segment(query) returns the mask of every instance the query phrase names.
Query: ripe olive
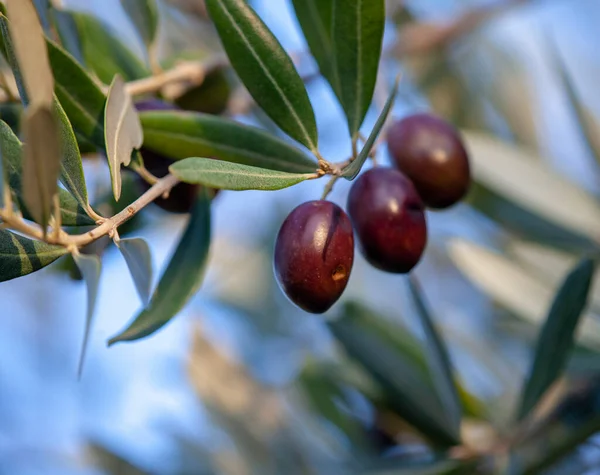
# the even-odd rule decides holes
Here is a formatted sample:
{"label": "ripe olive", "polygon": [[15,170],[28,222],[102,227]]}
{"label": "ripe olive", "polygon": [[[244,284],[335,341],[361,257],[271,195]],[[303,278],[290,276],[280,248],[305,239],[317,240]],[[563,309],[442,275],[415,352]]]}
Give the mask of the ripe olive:
{"label": "ripe olive", "polygon": [[295,208],[288,216],[282,225],[276,239],[274,258],[274,266],[276,277],[281,288],[292,302],[307,312],[318,314],[325,312],[338,300],[347,286],[354,259],[354,237],[351,222],[347,214],[337,205],[328,201],[318,200],[304,203]]}
{"label": "ripe olive", "polygon": [[397,168],[410,178],[426,206],[433,209],[445,209],[457,203],[467,194],[471,179],[468,154],[459,133],[450,123],[432,114],[418,113],[394,122],[390,127],[387,133],[388,150]]}
{"label": "ripe olive", "polygon": [[408,273],[420,260],[427,243],[427,229],[424,205],[411,181],[399,171],[391,168],[376,167],[367,171],[355,180],[349,192],[347,208],[355,230],[360,248],[364,256],[370,264],[381,270],[392,273]]}

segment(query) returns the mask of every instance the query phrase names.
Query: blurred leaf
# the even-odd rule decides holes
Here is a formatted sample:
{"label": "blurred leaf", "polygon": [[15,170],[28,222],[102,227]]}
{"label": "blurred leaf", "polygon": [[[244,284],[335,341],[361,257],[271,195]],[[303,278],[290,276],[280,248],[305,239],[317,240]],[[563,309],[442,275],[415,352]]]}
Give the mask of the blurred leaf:
{"label": "blurred leaf", "polygon": [[87,190],[79,148],[74,132],[64,110],[56,98],[54,99],[54,109],[57,119],[62,154],[60,180],[67,189],[76,199],[84,209],[88,207],[88,197]]}
{"label": "blurred leaf", "polygon": [[547,469],[555,464],[600,430],[600,382],[597,377],[574,390],[547,416],[514,441],[511,456],[512,474],[535,475],[546,473]]}
{"label": "blurred leaf", "polygon": [[143,132],[140,121],[130,96],[127,92],[122,78],[117,75],[112,82],[108,95],[105,112],[104,127],[106,139],[106,152],[110,169],[113,192],[116,200],[119,200],[121,192],[121,164],[127,166],[131,161],[131,155],[134,149],[139,149],[143,143]]}
{"label": "blurred leaf", "polygon": [[398,77],[395,83],[392,91],[385,105],[360,153],[343,171],[342,176],[352,181],[359,174],[373,147],[387,120],[390,111],[397,95],[400,77]]}
{"label": "blurred leaf", "polygon": [[463,462],[451,460],[446,461],[435,462],[426,466],[416,467],[408,467],[390,468],[379,470],[370,470],[362,473],[362,475],[472,475],[479,472],[474,471],[475,467],[473,462]]}
{"label": "blurred leaf", "polygon": [[70,121],[75,131],[90,141],[97,147],[103,150],[105,146],[104,129],[104,115],[106,96],[89,75],[72,56],[51,40],[47,40],[48,54],[55,78],[56,94]]}
{"label": "blurred leaf", "polygon": [[182,181],[192,184],[201,184],[213,188],[241,191],[246,190],[277,190],[289,187],[311,178],[314,174],[298,174],[276,171],[212,159],[191,157],[177,162],[169,167],[169,171]]}
{"label": "blurred leaf", "polygon": [[33,0],[34,5],[37,11],[39,21],[45,33],[49,35],[51,32],[51,26],[49,16],[50,0]]}
{"label": "blurred leaf", "polygon": [[117,245],[125,260],[132,276],[137,291],[143,305],[148,305],[150,298],[153,275],[151,252],[147,242],[143,239],[139,238],[130,238],[117,241]]}
{"label": "blurred leaf", "polygon": [[93,255],[78,254],[73,257],[86,283],[88,297],[85,328],[84,335],[78,368],[78,376],[81,377],[84,362],[95,310],[101,270],[101,262],[99,256]]}
{"label": "blurred leaf", "polygon": [[[596,242],[600,233],[600,203],[592,196],[575,184],[567,180],[523,149],[502,142],[489,135],[473,132],[467,132],[463,135],[469,152],[473,179],[476,184],[492,192],[514,206],[517,210],[521,209],[536,217],[541,223],[547,223],[581,239],[586,239]],[[505,213],[504,218],[510,219],[510,215]]]}
{"label": "blurred leaf", "polygon": [[350,134],[354,136],[360,128],[371,103],[375,87],[381,51],[385,21],[385,0],[333,0],[333,43],[334,63],[340,82],[339,98],[347,117]]}
{"label": "blurred leaf", "polygon": [[103,83],[110,84],[116,74],[121,75],[125,81],[131,81],[145,77],[150,76],[150,72],[139,58],[130,50],[124,44],[110,27],[97,18],[89,14],[71,11],[71,14],[76,22],[85,60],[87,66],[91,68]]}
{"label": "blurred leaf", "polygon": [[173,159],[181,159],[197,156],[205,156],[231,162],[288,172],[314,172],[318,165],[297,148],[274,136],[260,129],[240,124],[230,120],[205,114],[185,112],[156,111],[139,113],[144,132],[144,146]]}
{"label": "blurred leaf", "polygon": [[0,230],[0,282],[4,282],[37,271],[53,262],[60,257],[66,254],[67,250],[63,247],[49,245],[42,242],[29,239],[6,230]]}
{"label": "blurred leaf", "polygon": [[13,131],[17,136],[20,132],[20,127],[21,119],[23,111],[23,107],[21,103],[5,103],[0,105],[0,120],[4,121]]}
{"label": "blurred leaf", "polygon": [[297,380],[307,398],[312,410],[341,430],[348,438],[351,443],[361,445],[365,443],[364,437],[361,433],[359,423],[341,409],[338,404],[346,400],[343,389],[337,381],[327,374],[312,365],[309,365],[303,369]]}
{"label": "blurred leaf", "polygon": [[122,6],[132,22],[146,47],[149,48],[155,40],[158,26],[158,7],[155,0],[120,0]]}
{"label": "blurred leaf", "polygon": [[55,115],[47,106],[30,106],[25,112],[23,127],[24,144],[23,149],[22,188],[23,198],[28,210],[34,218],[46,231],[53,207],[53,199],[58,191],[58,176],[60,172],[61,159],[60,155],[59,130]]}
{"label": "blurred leaf", "polygon": [[188,302],[199,289],[202,284],[209,255],[211,235],[211,220],[210,199],[207,192],[204,188],[198,195],[187,226],[169,263],[161,278],[148,306],[144,309],[124,331],[109,340],[108,345],[112,345],[118,342],[131,341],[146,337],[155,332],[169,322]]}
{"label": "blurred leaf", "polygon": [[[2,155],[2,160],[6,177],[11,188],[16,197],[22,213],[26,219],[33,219],[31,215],[28,211],[23,200],[22,183],[22,144],[7,124],[0,120],[0,148]],[[62,223],[67,226],[84,225],[95,225],[94,221],[92,220],[69,192],[59,187],[59,201],[61,212]]]}
{"label": "blurred leaf", "polygon": [[339,98],[341,88],[341,82],[335,64],[334,59],[332,30],[333,28],[333,12],[335,0],[292,0],[297,19],[301,27],[311,52],[317,62],[321,73],[327,80]]}
{"label": "blurred leaf", "polygon": [[[21,79],[23,83],[19,88],[19,92],[26,91],[26,95],[22,95],[22,99],[25,105],[30,102],[34,105],[39,105],[49,106],[53,101],[54,80],[52,74],[44,41],[44,34],[34,7],[30,1],[16,0],[7,0],[7,11],[10,21],[8,26],[15,57],[17,61],[21,77],[15,76],[18,83]],[[5,46],[9,47],[5,37]],[[16,65],[11,62],[14,71]]]}
{"label": "blurred leaf", "polygon": [[424,377],[423,363],[407,357],[406,351],[400,351],[394,342],[398,332],[392,332],[387,339],[385,333],[373,328],[371,319],[367,319],[358,307],[346,307],[346,314],[344,318],[327,323],[331,330],[348,355],[355,360],[373,377],[389,396],[387,402],[400,416],[434,442],[444,446],[451,446],[459,443],[460,435],[446,420],[443,409],[435,395],[429,375]]}
{"label": "blurred leaf", "polygon": [[201,85],[189,89],[175,100],[175,104],[184,110],[200,112],[213,115],[219,115],[226,111],[231,91],[231,87],[228,80],[226,72],[222,67],[208,73]]}
{"label": "blurred leaf", "polygon": [[456,433],[460,433],[462,410],[457,387],[454,381],[454,374],[448,350],[441,336],[435,327],[433,320],[425,303],[423,295],[414,276],[408,279],[410,291],[416,306],[417,312],[425,337],[427,347],[425,354],[428,360],[433,382],[440,400],[445,410],[445,414]]}
{"label": "blurred leaf", "polygon": [[[52,8],[50,12],[57,31],[59,36],[61,45],[80,65],[85,66],[85,60],[80,39],[79,34],[75,20],[70,12],[53,8]],[[51,63],[54,69],[55,65],[52,62],[52,57],[51,59]],[[46,41],[51,41],[48,37]]]}
{"label": "blurred leaf", "polygon": [[206,4],[217,29],[223,45],[234,68],[247,89],[258,104],[282,130],[314,152],[317,152],[318,135],[314,113],[305,87],[291,59],[271,32],[245,0],[207,0]]}
{"label": "blurred leaf", "polygon": [[585,258],[569,273],[555,297],[537,342],[535,354],[531,369],[523,390],[521,404],[517,416],[520,421],[525,418],[552,384],[561,374],[566,364],[574,345],[574,334],[588,300],[588,296],[595,267],[593,259]]}
{"label": "blurred leaf", "polygon": [[[452,239],[448,245],[448,256],[463,274],[491,298],[516,316],[536,326],[541,326],[545,320],[556,290],[546,285],[524,268],[498,253],[462,239]],[[577,339],[579,343],[593,350],[600,350],[600,324],[588,312],[577,330]]]}

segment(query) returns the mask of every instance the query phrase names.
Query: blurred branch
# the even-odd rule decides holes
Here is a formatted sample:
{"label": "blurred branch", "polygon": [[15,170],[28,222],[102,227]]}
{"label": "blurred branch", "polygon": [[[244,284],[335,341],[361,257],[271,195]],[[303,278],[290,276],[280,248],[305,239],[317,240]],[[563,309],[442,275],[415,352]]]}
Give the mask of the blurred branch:
{"label": "blurred branch", "polygon": [[530,0],[501,0],[489,5],[474,8],[450,22],[445,24],[433,23],[412,23],[401,30],[397,41],[391,48],[391,53],[398,57],[420,54],[444,47],[478,28],[483,24],[499,14],[503,13],[511,8],[524,4]]}

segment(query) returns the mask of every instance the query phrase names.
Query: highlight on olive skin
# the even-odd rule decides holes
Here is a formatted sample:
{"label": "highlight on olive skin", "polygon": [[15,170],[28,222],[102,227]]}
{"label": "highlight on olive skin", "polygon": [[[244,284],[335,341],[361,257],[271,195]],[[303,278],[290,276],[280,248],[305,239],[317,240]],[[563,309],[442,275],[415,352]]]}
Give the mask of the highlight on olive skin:
{"label": "highlight on olive skin", "polygon": [[337,205],[329,201],[317,200],[303,203],[294,209],[283,222],[276,239],[274,258],[274,268],[277,281],[284,292],[293,303],[305,311],[316,314],[324,313],[340,298],[348,283],[354,260],[354,237],[351,222],[347,214]]}
{"label": "highlight on olive skin", "polygon": [[357,239],[363,255],[370,264],[379,269],[391,273],[408,273],[418,264],[426,247],[427,239],[427,228],[424,205],[411,181],[399,171],[391,168],[377,167],[366,171],[355,180],[349,192],[347,208],[357,235]]}
{"label": "highlight on olive skin", "polygon": [[465,197],[470,187],[471,175],[468,154],[458,131],[450,123],[435,115],[424,113],[416,113],[394,122],[387,132],[388,148],[393,164],[411,180],[426,206],[432,209],[446,209],[456,204]]}

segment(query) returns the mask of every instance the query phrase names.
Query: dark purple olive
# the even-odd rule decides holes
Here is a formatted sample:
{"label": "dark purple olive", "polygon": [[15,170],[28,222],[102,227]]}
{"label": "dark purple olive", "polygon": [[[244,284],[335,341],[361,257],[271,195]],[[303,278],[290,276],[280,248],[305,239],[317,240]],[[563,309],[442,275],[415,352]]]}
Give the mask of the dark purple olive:
{"label": "dark purple olive", "polygon": [[325,312],[340,298],[348,282],[354,259],[354,239],[351,221],[345,212],[337,205],[328,201],[321,200],[306,202],[295,208],[284,221],[277,236],[274,257],[274,266],[276,277],[283,291],[292,302],[307,312],[318,314]]}
{"label": "dark purple olive", "polygon": [[388,150],[396,167],[411,179],[426,206],[435,209],[445,209],[455,204],[465,197],[469,189],[471,180],[468,154],[458,131],[451,124],[440,118],[430,114],[422,113],[409,116],[392,124],[387,133]]}
{"label": "dark purple olive", "polygon": [[392,273],[408,273],[420,260],[427,243],[427,230],[424,205],[411,181],[399,171],[391,168],[376,167],[367,171],[357,178],[353,184],[349,193],[347,209],[357,234],[357,240],[363,254],[369,263],[380,270]]}
{"label": "dark purple olive", "polygon": [[[166,211],[173,213],[186,213],[190,212],[194,204],[196,196],[201,186],[184,183],[180,183],[171,190],[167,198],[159,198],[154,201],[155,204]],[[141,152],[146,169],[155,176],[161,178],[168,174],[168,169],[174,160],[146,148],[142,147],[140,151]],[[178,106],[156,99],[150,99],[138,102],[134,105],[138,111],[174,110],[178,110]],[[145,180],[139,178],[138,182],[142,192],[148,190],[150,186]],[[211,190],[213,198],[218,192],[218,190]]]}

